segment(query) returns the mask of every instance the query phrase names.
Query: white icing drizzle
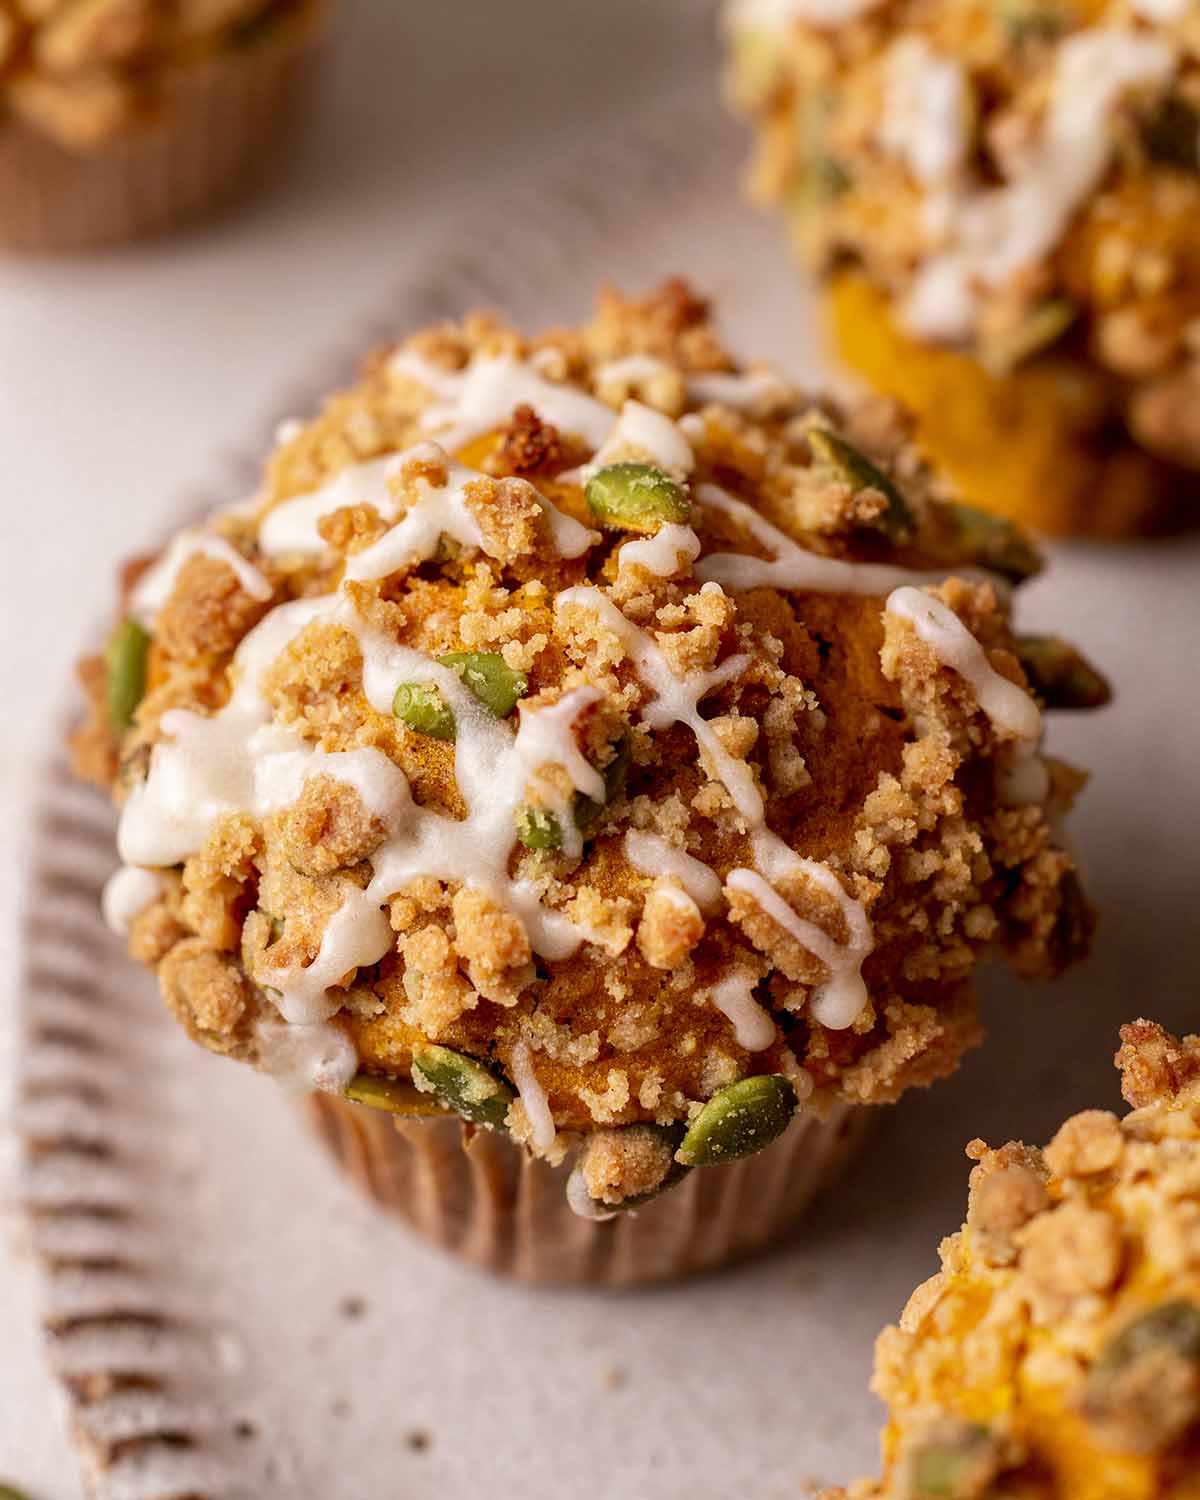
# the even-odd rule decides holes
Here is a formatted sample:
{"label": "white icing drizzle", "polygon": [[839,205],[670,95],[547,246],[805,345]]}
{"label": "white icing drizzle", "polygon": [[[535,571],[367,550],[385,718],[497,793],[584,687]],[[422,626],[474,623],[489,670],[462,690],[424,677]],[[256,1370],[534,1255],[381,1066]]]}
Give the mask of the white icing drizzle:
{"label": "white icing drizzle", "polygon": [[259,545],[267,556],[324,556],[329,549],[317,530],[317,523],[324,517],[344,508],[370,504],[388,521],[396,515],[396,505],[387,480],[409,459],[427,450],[431,456],[437,456],[431,445],[419,445],[405,452],[389,454],[343,468],[317,489],[274,505],[261,519],[258,535]]}
{"label": "white icing drizzle", "polygon": [[409,376],[441,399],[422,414],[421,425],[452,453],[508,421],[516,407],[529,404],[545,420],[564,433],[581,436],[593,450],[600,448],[614,420],[611,408],[573,386],[550,380],[530,365],[509,354],[477,357],[460,372],[444,371],[410,350],[401,350],[390,358],[390,370]]}
{"label": "white icing drizzle", "polygon": [[[764,416],[781,407],[796,401],[796,388],[782,375],[767,366],[738,372],[713,372],[689,375],[684,382],[688,400],[698,405],[719,405],[754,416]],[[598,368],[595,379],[598,388],[603,390],[608,383],[638,384],[676,373],[674,367],[651,355],[632,355],[612,361]],[[697,419],[694,413],[683,416],[675,426],[687,434],[687,425]]]}
{"label": "white icing drizzle", "polygon": [[526,1042],[520,1041],[512,1048],[511,1069],[513,1081],[531,1127],[531,1139],[537,1150],[546,1151],[553,1146],[556,1135],[556,1128],[545,1091],[538,1080],[534,1070],[530,1048]]}
{"label": "white icing drizzle", "polygon": [[163,877],[156,871],[135,866],[122,866],[109,877],[102,891],[101,910],[105,921],[111,931],[121,936],[128,936],[134,921],[159,900],[164,888]]}
{"label": "white icing drizzle", "polygon": [[695,496],[703,505],[726,513],[744,527],[761,545],[775,554],[769,559],[758,559],[742,553],[714,553],[702,559],[695,568],[697,576],[737,591],[769,586],[785,590],[846,593],[860,595],[884,595],[906,583],[942,582],[946,573],[926,573],[884,564],[857,563],[809,552],[765,519],[760,513],[714,484],[698,485]]}
{"label": "white icing drizzle", "polygon": [[1184,19],[1195,0],[1131,0],[1131,7],[1135,14],[1153,24],[1170,24]]}
{"label": "white icing drizzle", "polygon": [[886,151],[902,159],[916,182],[934,188],[955,179],[965,163],[970,117],[970,95],[965,72],[958,62],[938,54],[923,36],[904,36],[891,45],[884,60],[884,104],[878,131],[879,144]]}
{"label": "white icing drizzle", "polygon": [[[767,1010],[753,998],[753,990],[756,980],[754,974],[741,970],[730,975],[710,991],[711,1003],[733,1023],[735,1037],[739,1045],[752,1052],[764,1051],[771,1046],[776,1037],[776,1025]],[[770,886],[765,887],[775,898],[779,899]]]}
{"label": "white icing drizzle", "polygon": [[583,836],[574,815],[571,798],[538,772],[546,765],[557,765],[564,769],[573,788],[594,801],[603,803],[607,798],[604,777],[582,754],[572,728],[579,715],[588,707],[602,700],[603,694],[595,688],[580,687],[566,694],[555,704],[539,709],[520,708],[520,720],[515,749],[518,758],[531,774],[529,784],[537,788],[541,803],[556,816],[560,831],[562,852],[569,859],[577,858],[582,854]]}
{"label": "white icing drizzle", "polygon": [[677,677],[653,638],[627,618],[607,596],[592,586],[580,586],[563,591],[556,600],[556,611],[575,605],[591,610],[622,643],[634,663],[640,677],[652,695],[642,706],[642,719],[651,728],[664,729],[679,721],[690,727],[703,751],[708,755],[739,812],[752,823],[763,820],[762,801],[747,765],[728,754],[698,709],[700,701],[719,686],[743,672],[751,661],[747,655],[734,656],[713,671]]}
{"label": "white icing drizzle", "polygon": [[664,376],[675,376],[675,368],[657,357],[645,354],[634,354],[608,361],[597,369],[594,379],[597,387],[603,389],[606,385],[620,383],[636,385]]}
{"label": "white icing drizzle", "polygon": [[[768,916],[826,965],[830,976],[813,990],[809,1005],[813,1019],[832,1029],[846,1029],[861,1013],[869,999],[860,965],[874,948],[870,924],[860,903],[849,896],[833,872],[817,862],[800,858],[775,838],[774,842],[791,857],[789,864],[795,872],[806,876],[835,898],[849,929],[849,942],[839,944],[818,925],[799,916],[772,884],[756,871],[741,867],[731,872],[726,883],[728,887],[750,895]],[[762,859],[760,840],[756,839],[756,856]]]}
{"label": "white icing drizzle", "polygon": [[1042,714],[1031,694],[994,670],[983,648],[952,609],[939,600],[913,587],[902,587],[888,597],[886,612],[909,622],[942,663],[960,675],[972,689],[980,708],[998,730],[1015,741],[1013,762],[1000,781],[1004,799],[1012,804],[1044,801],[1049,785],[1048,773],[1037,752],[1042,733]]}
{"label": "white icing drizzle", "polygon": [[[844,891],[838,878],[825,866],[799,856],[767,829],[765,807],[749,766],[728,753],[699,711],[699,702],[719,685],[739,675],[750,664],[747,655],[734,657],[712,671],[677,677],[653,638],[623,615],[611,600],[594,587],[581,586],[564,591],[555,603],[557,609],[575,606],[591,610],[623,644],[652,696],[641,706],[642,719],[649,727],[662,729],[680,721],[691,728],[702,750],[752,834],[756,862],[772,880],[799,873],[813,880],[837,900],[849,930],[849,941],[841,945],[814,924],[802,920],[756,870],[734,870],[726,884],[749,893],[829,969],[829,978],[814,991],[811,1004],[814,1016],[826,1026],[841,1028],[850,1025],[868,1002],[860,966],[874,946],[870,924],[861,905]],[[760,898],[764,892],[771,892],[771,907]],[[789,913],[789,923],[781,922],[778,911]]]}
{"label": "white icing drizzle", "polygon": [[[940,229],[943,247],[928,259],[918,273],[901,310],[906,325],[920,337],[947,340],[967,338],[975,328],[980,287],[994,288],[1053,251],[1074,215],[1102,179],[1113,152],[1109,121],[1114,110],[1131,87],[1166,84],[1176,70],[1176,52],[1169,39],[1115,25],[1087,28],[1068,37],[1058,48],[1048,107],[1038,140],[1005,163],[1008,180],[1002,187],[947,192],[930,212]],[[954,148],[947,139],[942,144],[947,154]]]}
{"label": "white icing drizzle", "polygon": [[605,801],[605,785],[603,775],[585,759],[573,731],[573,725],[583,711],[604,698],[599,689],[584,686],[570,691],[555,703],[544,708],[520,708],[520,723],[515,745],[516,753],[530,770],[535,772],[545,764],[556,764],[565,770],[575,790],[595,801]]}
{"label": "white icing drizzle", "polygon": [[[433,556],[442,535],[448,535],[464,546],[485,549],[482,531],[467,503],[467,486],[474,481],[488,479],[483,473],[451,460],[438,444],[426,441],[403,452],[345,468],[317,491],[282,502],[262,517],[259,542],[266,555],[323,556],[330,551],[317,530],[319,520],[344,507],[359,504],[371,505],[388,523],[396,521],[401,507],[389,484],[413,460],[445,467],[446,481],[436,486],[423,476],[416,479],[417,499],[383,537],[347,562],[346,577],[359,580],[377,579]],[[583,555],[596,538],[594,532],[561,512],[525,480],[515,480],[528,488],[546,515],[557,552],[568,559]]]}
{"label": "white icing drizzle", "polygon": [[179,574],[191,557],[203,554],[225,563],[235,574],[242,589],[252,597],[266,602],[273,596],[272,586],[260,571],[248,562],[242,554],[225,539],[195,528],[180,532],[170,543],[160,558],[141,576],[130,595],[129,612],[145,629],[151,629],[156,616],[170,598]]}
{"label": "white icing drizzle", "polygon": [[780,29],[798,21],[820,28],[832,27],[855,21],[875,8],[881,0],[733,0],[728,12],[728,24],[733,29]]}
{"label": "white icing drizzle", "polygon": [[606,1222],[616,1217],[615,1211],[609,1210],[590,1196],[581,1163],[577,1163],[569,1175],[566,1187],[566,1199],[570,1208],[578,1217],[595,1222]]}
{"label": "white icing drizzle", "polygon": [[625,833],[624,850],[626,859],[634,869],[652,878],[675,877],[702,912],[712,912],[718,907],[721,897],[721,881],[711,867],[654,833],[630,829]]}
{"label": "white icing drizzle", "polygon": [[983,648],[954,611],[940,600],[914,587],[901,587],[889,596],[886,607],[888,613],[908,621],[923,641],[930,646],[941,661],[962,676],[972,688],[982,710],[999,730],[1018,740],[1036,741],[1041,735],[1041,714],[1035,701],[1025,690],[1001,675],[992,666]]}
{"label": "white icing drizzle", "polygon": [[290,1024],[269,1013],[259,1016],[254,1029],[259,1064],[288,1092],[297,1093],[318,1090],[340,1093],[349,1084],[358,1068],[358,1056],[352,1041],[340,1028],[329,1024]]}
{"label": "white icing drizzle", "polygon": [[604,442],[582,472],[585,478],[610,464],[631,459],[645,460],[680,479],[692,472],[695,462],[693,450],[676,422],[658,409],[628,398]]}
{"label": "white icing drizzle", "polygon": [[687,383],[688,396],[694,402],[704,405],[719,405],[756,417],[765,417],[781,407],[794,403],[796,396],[795,387],[775,371],[767,368],[759,368],[736,373],[718,372],[689,376]]}
{"label": "white icing drizzle", "polygon": [[[542,906],[536,888],[508,877],[507,862],[517,837],[516,812],[526,796],[530,755],[539,748],[567,763],[568,773],[603,800],[603,778],[582,760],[571,760],[566,726],[586,704],[578,695],[566,711],[556,705],[535,715],[520,754],[511,728],[488,713],[450,669],[365,627],[348,597],[340,593],[281,605],[246,636],[234,656],[235,688],[225,708],[210,717],[175,709],[162,717],[163,740],[155,746],[146,780],[131,793],[122,814],[117,843],[126,863],[163,866],[177,863],[198,850],[219,817],[243,810],[261,818],[295,801],[306,777],[323,773],[357,788],[367,808],[383,821],[389,835],[373,856],[374,877],[364,893],[351,885],[327,927],[315,962],[279,975],[280,1010],[287,1018],[307,1023],[324,1020],[338,1005],[324,992],[358,966],[377,962],[395,940],[380,909],[398,889],[423,874],[480,888],[524,923],[536,952],[549,959],[567,957],[583,937],[567,918]],[[354,633],[362,650],[364,694],[379,712],[390,713],[397,684],[411,680],[435,683],[456,718],[455,776],[469,815],[461,821],[413,804],[404,774],[381,752],[371,749],[324,755],[274,723],[260,687],[265,671],[300,630],[318,619]]]}
{"label": "white icing drizzle", "polygon": [[701,550],[701,544],[695,532],[688,526],[676,523],[666,523],[653,535],[623,544],[618,551],[618,570],[636,565],[659,577],[672,577],[694,562]]}

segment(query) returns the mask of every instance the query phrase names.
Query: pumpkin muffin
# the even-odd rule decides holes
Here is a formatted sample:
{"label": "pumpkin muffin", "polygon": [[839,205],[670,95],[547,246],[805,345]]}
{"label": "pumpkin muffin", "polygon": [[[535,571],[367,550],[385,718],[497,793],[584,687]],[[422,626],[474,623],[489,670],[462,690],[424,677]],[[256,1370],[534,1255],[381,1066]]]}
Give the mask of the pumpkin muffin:
{"label": "pumpkin muffin", "polygon": [[[1084,776],[1042,752],[1043,707],[1097,706],[1105,683],[1063,640],[1013,633],[1013,590],[1038,559],[1011,525],[938,498],[892,409],[873,399],[845,413],[814,402],[767,368],[738,369],[713,335],[704,303],[678,282],[639,302],[606,292],[591,324],[530,339],[485,315],[427,331],[384,351],[311,422],[285,424],[257,496],[178,536],[155,562],[130,567],[108,656],[83,665],[93,709],[75,742],[80,770],[115,793],[122,860],[105,905],[135,957],[156,969],[167,1005],[197,1042],[321,1092],[314,1107],[341,1154],[377,1195],[479,1260],[528,1275],[630,1280],[708,1266],[776,1237],[839,1157],[860,1111],[944,1075],[980,1036],[971,978],[983,954],[1002,948],[1022,975],[1049,979],[1085,951],[1092,919],[1059,828]],[[670,1188],[676,1192],[616,1230],[597,1224]]]}
{"label": "pumpkin muffin", "polygon": [[1043,1151],[1014,1141],[994,1151],[977,1139],[966,1150],[974,1161],[966,1225],[941,1245],[942,1271],[915,1291],[899,1323],[880,1335],[874,1387],[891,1409],[883,1440],[886,1473],[882,1483],[828,1492],[825,1500],[1192,1500],[1200,1491],[1200,1037],[1176,1038],[1143,1019],[1122,1029],[1117,1062],[1132,1111],[1123,1118],[1095,1109],[1070,1117]]}
{"label": "pumpkin muffin", "polygon": [[130,239],[167,230],[210,211],[246,187],[291,124],[325,9],[324,0],[0,0],[0,244],[19,250],[55,250]]}
{"label": "pumpkin muffin", "polygon": [[1184,0],[737,0],[729,9],[731,93],[758,126],[760,145],[753,181],[757,194],[782,206],[801,258],[822,280],[833,345],[848,367],[913,411],[921,450],[977,503],[1049,532],[1119,535],[1195,518],[1200,492],[1200,150],[1200,13]]}

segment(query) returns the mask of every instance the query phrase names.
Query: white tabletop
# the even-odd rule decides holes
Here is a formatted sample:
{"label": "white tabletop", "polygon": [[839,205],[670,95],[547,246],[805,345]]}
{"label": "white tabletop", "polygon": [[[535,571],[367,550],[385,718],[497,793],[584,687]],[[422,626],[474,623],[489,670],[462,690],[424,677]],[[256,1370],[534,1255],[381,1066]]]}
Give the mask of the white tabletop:
{"label": "white tabletop", "polygon": [[[221,453],[251,437],[299,373],[308,380],[324,349],[340,349],[457,217],[484,195],[501,203],[506,184],[526,184],[548,161],[617,116],[649,106],[664,83],[688,71],[715,99],[709,7],[694,0],[508,0],[439,0],[435,5],[346,0],[346,27],[338,40],[313,126],[278,186],[235,219],[146,247],[55,261],[0,261],[0,445],[5,493],[0,511],[0,694],[5,720],[0,742],[0,953],[7,997],[13,992],[13,924],[21,864],[15,832],[26,804],[29,769],[49,733],[78,644],[110,604],[114,568],[133,543],[152,535],[171,498],[219,472]],[[81,1491],[55,1392],[39,1358],[33,1274],[14,1213],[0,1217],[0,1479],[18,1483],[39,1500],[75,1500]],[[14,1036],[11,1007],[0,1006],[0,1105],[7,1106]],[[0,1210],[12,1199],[7,1175],[0,1190]]]}

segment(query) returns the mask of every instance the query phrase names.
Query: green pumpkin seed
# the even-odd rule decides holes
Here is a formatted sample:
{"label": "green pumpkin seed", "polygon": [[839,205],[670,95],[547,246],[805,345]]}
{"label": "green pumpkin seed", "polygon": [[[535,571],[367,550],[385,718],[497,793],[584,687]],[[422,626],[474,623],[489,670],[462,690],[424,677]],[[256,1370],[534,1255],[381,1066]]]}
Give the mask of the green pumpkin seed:
{"label": "green pumpkin seed", "polygon": [[359,1072],[344,1089],[344,1096],[354,1102],[390,1113],[406,1117],[442,1114],[442,1110],[407,1081],[391,1079]]}
{"label": "green pumpkin seed", "polygon": [[904,1500],[985,1500],[993,1493],[992,1484],[997,1475],[997,1447],[985,1427],[948,1423],[946,1428],[954,1428],[910,1450],[902,1472],[900,1493]]}
{"label": "green pumpkin seed", "polygon": [[1066,298],[1049,299],[1036,307],[1012,330],[981,340],[977,351],[980,362],[989,373],[998,378],[1005,378],[1022,363],[1049,348],[1059,340],[1076,320],[1078,308]]}
{"label": "green pumpkin seed", "polygon": [[[600,803],[579,793],[573,798],[572,815],[576,826],[581,833],[587,834],[608,804],[617,796],[624,786],[631,757],[631,744],[626,736],[616,743],[614,754],[602,771],[605,787],[605,799]],[[518,812],[518,838],[523,845],[532,850],[558,849],[563,845],[562,830],[557,816],[544,808],[526,805]]]}
{"label": "green pumpkin seed", "polygon": [[500,719],[507,717],[527,690],[528,682],[526,675],[510,668],[499,653],[474,651],[448,653],[438,658],[439,663],[456,671],[472,694],[495,718]]}
{"label": "green pumpkin seed", "polygon": [[518,840],[527,848],[533,851],[559,849],[563,842],[563,834],[558,818],[544,808],[525,805],[518,811],[517,820]]}
{"label": "green pumpkin seed", "polygon": [[1143,122],[1141,136],[1148,156],[1155,162],[1194,173],[1200,170],[1200,113],[1193,104],[1175,93],[1164,98],[1156,110]]}
{"label": "green pumpkin seed", "polygon": [[1127,1366],[1144,1354],[1166,1349],[1200,1365],[1200,1306],[1186,1299],[1177,1299],[1159,1305],[1128,1323],[1109,1341],[1093,1369],[1093,1374],[1102,1376]]}
{"label": "green pumpkin seed", "polygon": [[453,713],[445,703],[436,686],[431,684],[403,683],[397,687],[393,703],[393,713],[416,733],[442,741],[455,741],[456,729]]}
{"label": "green pumpkin seed", "polygon": [[105,651],[106,683],[106,706],[110,724],[115,734],[122,735],[131,728],[136,710],[144,696],[150,636],[135,620],[126,618],[116,628],[110,637]]}
{"label": "green pumpkin seed", "polygon": [[942,507],[943,514],[950,524],[957,547],[965,557],[1017,583],[1037,574],[1042,569],[1042,559],[1028,537],[1019,526],[1007,519],[959,502],[947,502]]}
{"label": "green pumpkin seed", "polygon": [[756,1153],[786,1130],[796,1110],[797,1100],[792,1084],[783,1075],[754,1075],[740,1080],[718,1091],[691,1122],[676,1154],[676,1160],[687,1167],[725,1162]]}
{"label": "green pumpkin seed", "polygon": [[413,1052],[412,1067],[431,1086],[436,1097],[450,1109],[475,1124],[497,1127],[503,1126],[509,1106],[515,1097],[514,1091],[475,1059],[438,1045],[430,1045]]}
{"label": "green pumpkin seed", "polygon": [[1111,691],[1107,682],[1072,645],[1058,637],[1031,635],[1017,638],[1017,655],[1031,684],[1050,708],[1094,708],[1110,702]]}
{"label": "green pumpkin seed", "polygon": [[682,488],[659,469],[643,463],[623,462],[603,467],[587,483],[585,493],[589,509],[601,524],[613,529],[643,533],[653,533],[666,523],[686,524],[690,514],[689,502]]}
{"label": "green pumpkin seed", "polygon": [[628,737],[623,737],[616,746],[614,755],[602,771],[605,787],[605,798],[603,804],[581,794],[575,798],[573,813],[577,828],[586,833],[596,821],[603,810],[623,789],[631,759],[631,745]]}
{"label": "green pumpkin seed", "polygon": [[828,143],[830,121],[835,107],[835,97],[829,89],[817,87],[805,91],[798,109],[799,165],[787,194],[790,210],[803,219],[812,219],[849,187],[851,179],[845,166],[830,153]]}
{"label": "green pumpkin seed", "polygon": [[1200,1306],[1183,1298],[1161,1304],[1129,1322],[1108,1341],[1089,1374],[1081,1406],[1084,1416],[1105,1442],[1133,1452],[1158,1453],[1173,1445],[1200,1421]]}
{"label": "green pumpkin seed", "polygon": [[1054,961],[1061,971],[1086,957],[1090,949],[1096,921],[1095,913],[1084,891],[1082,883],[1075,870],[1067,870],[1059,882],[1059,911],[1054,930],[1049,939],[1049,947]]}
{"label": "green pumpkin seed", "polygon": [[888,507],[880,519],[883,529],[897,541],[909,539],[915,528],[914,517],[903,495],[892,479],[853,446],[829,430],[816,427],[809,430],[807,437],[810,448],[817,460],[834,471],[839,479],[853,490],[874,489],[884,496]]}

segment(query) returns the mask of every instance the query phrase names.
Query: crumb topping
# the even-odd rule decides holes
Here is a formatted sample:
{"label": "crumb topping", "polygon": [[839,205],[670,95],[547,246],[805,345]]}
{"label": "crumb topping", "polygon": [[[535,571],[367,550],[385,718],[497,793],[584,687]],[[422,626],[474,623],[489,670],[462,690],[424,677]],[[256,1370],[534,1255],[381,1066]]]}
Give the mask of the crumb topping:
{"label": "crumb topping", "polygon": [[968,1214],[964,1228],[941,1245],[942,1270],[915,1292],[898,1325],[884,1331],[877,1344],[875,1389],[889,1403],[884,1481],[848,1493],[911,1500],[946,1494],[960,1500],[993,1500],[1009,1494],[1028,1500],[1183,1500],[1194,1493],[1200,1440],[1200,1037],[1175,1038],[1143,1019],[1123,1028],[1117,1062],[1134,1109],[1122,1119],[1105,1110],[1088,1110],[1067,1120],[1044,1151],[1015,1142],[996,1149],[974,1140]]}
{"label": "crumb topping", "polygon": [[716,343],[700,300],[674,282],[640,303],[607,292],[591,325],[530,340],[482,316],[427,332],[372,360],[361,382],[282,437],[255,502],[219,514],[127,579],[123,647],[82,672],[93,708],[75,743],[80,769],[115,791],[124,864],[105,898],[111,921],[159,972],[171,1007],[204,1045],[295,1076],[303,1039],[326,1087],[343,1087],[355,1070],[405,1080],[429,1047],[514,1088],[508,1128],[552,1159],[575,1133],[639,1125],[681,1131],[719,1090],[762,1072],[820,1111],[837,1095],[874,1104],[948,1071],[978,1032],[969,980],[983,951],[1000,944],[1027,974],[1051,976],[1085,948],[1090,916],[1055,826],[1083,779],[1041,753],[1042,714],[1010,626],[1011,587],[962,506],[944,504],[889,413],[872,403],[846,413],[814,404],[771,371],[737,369]]}

